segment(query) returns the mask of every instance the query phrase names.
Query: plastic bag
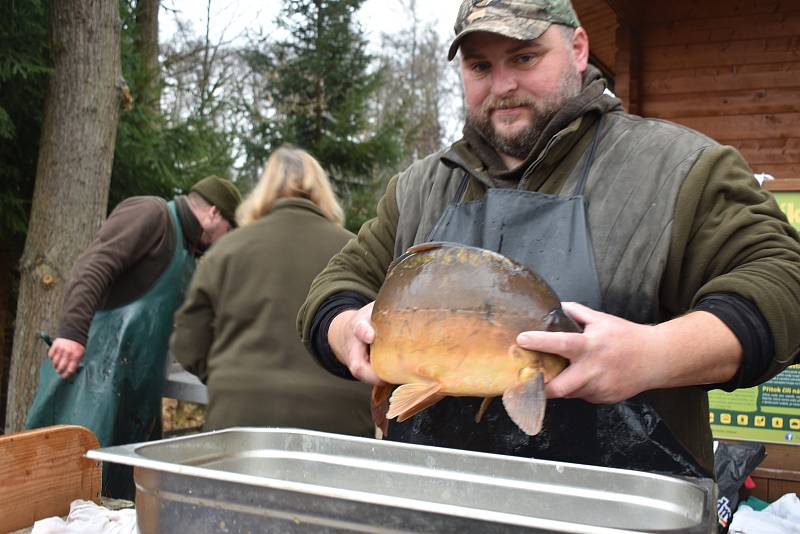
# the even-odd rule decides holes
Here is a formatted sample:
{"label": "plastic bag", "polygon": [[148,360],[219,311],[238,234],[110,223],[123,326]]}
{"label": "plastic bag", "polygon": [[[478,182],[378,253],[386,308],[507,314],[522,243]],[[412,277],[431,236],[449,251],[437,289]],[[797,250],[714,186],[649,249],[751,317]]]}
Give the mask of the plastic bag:
{"label": "plastic bag", "polygon": [[739,490],[745,480],[766,456],[766,449],[762,443],[750,442],[737,442],[733,443],[715,442],[715,474],[718,486],[718,496],[717,509],[720,532],[727,532],[734,512],[737,508],[739,503]]}
{"label": "plastic bag", "polygon": [[730,526],[730,532],[734,534],[800,534],[800,499],[795,493],[787,493],[760,511],[755,510],[747,506],[747,501],[742,502],[735,514]]}

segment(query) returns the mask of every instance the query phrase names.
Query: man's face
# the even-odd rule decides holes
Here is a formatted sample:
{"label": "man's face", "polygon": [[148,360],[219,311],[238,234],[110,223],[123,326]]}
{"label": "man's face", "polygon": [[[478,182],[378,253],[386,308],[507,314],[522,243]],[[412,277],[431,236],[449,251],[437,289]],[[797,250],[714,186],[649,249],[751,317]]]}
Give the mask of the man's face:
{"label": "man's face", "polygon": [[220,211],[214,206],[210,206],[200,222],[203,229],[201,239],[201,243],[207,247],[215,242],[232,229],[232,226],[228,220],[223,217]]}
{"label": "man's face", "polygon": [[467,111],[467,122],[477,129],[496,150],[518,160],[526,159],[546,124],[568,99],[578,94],[581,88],[581,73],[585,70],[588,53],[588,42],[582,29],[577,29],[572,42],[568,41],[559,27],[553,25],[536,40],[522,41],[486,32],[477,32],[464,38],[461,44],[461,67]]}

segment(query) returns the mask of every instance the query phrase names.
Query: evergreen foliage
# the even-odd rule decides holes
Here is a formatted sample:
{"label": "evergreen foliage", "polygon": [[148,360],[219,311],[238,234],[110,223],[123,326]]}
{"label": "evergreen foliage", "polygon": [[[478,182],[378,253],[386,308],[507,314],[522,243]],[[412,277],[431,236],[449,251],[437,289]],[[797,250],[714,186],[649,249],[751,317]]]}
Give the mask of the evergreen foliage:
{"label": "evergreen foliage", "polygon": [[[263,42],[240,51],[230,47],[209,48],[209,43],[176,40],[163,48],[160,85],[153,85],[137,44],[136,8],[140,0],[119,0],[122,20],[122,73],[134,102],[120,114],[108,210],[126,197],[149,193],[167,198],[185,192],[195,180],[212,173],[232,177],[234,163],[241,175],[237,181],[245,191],[272,150],[287,142],[312,152],[330,174],[347,214],[349,228],[355,229],[374,214],[374,208],[389,176],[410,159],[409,136],[418,138],[420,129],[437,131],[415,113],[408,99],[403,63],[377,62],[366,50],[366,37],[354,18],[364,0],[285,0],[278,22],[278,42]],[[23,243],[32,196],[49,65],[47,30],[48,0],[0,1],[0,141],[0,229],[6,242]],[[186,69],[203,62],[203,57],[215,59],[220,65],[203,64],[203,73],[189,74]],[[171,88],[169,108],[161,112],[157,104],[165,87]],[[209,71],[217,77],[211,89],[200,87]],[[182,76],[177,87],[166,86]],[[400,105],[386,100],[393,95]]]}
{"label": "evergreen foliage", "polygon": [[24,2],[3,2],[0,8],[0,74],[0,182],[3,186],[0,190],[0,235],[16,249],[21,250],[28,219],[38,156],[39,137],[43,115],[43,105],[48,76],[47,4],[41,0],[28,0]]}
{"label": "evergreen foliage", "polygon": [[385,169],[394,167],[401,155],[399,133],[394,124],[387,123],[378,128],[369,123],[369,101],[382,82],[381,72],[369,71],[373,58],[366,51],[366,39],[353,17],[364,0],[286,0],[277,24],[286,38],[273,44],[267,49],[250,50],[246,55],[250,68],[262,73],[270,106],[269,113],[253,117],[253,131],[245,142],[250,170],[261,166],[270,152],[281,145],[287,143],[306,149],[319,160],[331,177],[348,214],[348,228],[355,229],[373,214],[377,196],[385,184],[379,177]]}
{"label": "evergreen foliage", "polygon": [[[148,74],[136,46],[137,30],[135,19],[136,0],[120,0],[123,76],[133,97],[133,105],[120,114],[109,202],[109,211],[121,200],[130,196],[146,194],[168,198],[187,191],[194,182],[209,174],[228,175],[232,164],[230,136],[213,124],[213,117],[192,115],[177,121],[170,121],[165,113],[144,104],[159,96],[148,85]],[[35,178],[49,66],[47,27],[47,0],[29,0],[12,2],[4,0],[0,6],[0,91],[0,184],[0,233],[20,251],[24,240]]]}
{"label": "evergreen foliage", "polygon": [[154,195],[169,199],[175,195],[184,193],[200,178],[212,174],[227,176],[232,163],[231,142],[227,135],[216,128],[211,117],[198,114],[173,122],[155,106],[147,105],[160,97],[160,88],[152,86],[149,73],[137,45],[138,31],[135,22],[136,0],[124,0],[120,8],[123,21],[122,45],[122,62],[123,74],[134,100],[131,108],[121,114],[118,129],[109,203],[109,210],[125,198],[136,195]]}

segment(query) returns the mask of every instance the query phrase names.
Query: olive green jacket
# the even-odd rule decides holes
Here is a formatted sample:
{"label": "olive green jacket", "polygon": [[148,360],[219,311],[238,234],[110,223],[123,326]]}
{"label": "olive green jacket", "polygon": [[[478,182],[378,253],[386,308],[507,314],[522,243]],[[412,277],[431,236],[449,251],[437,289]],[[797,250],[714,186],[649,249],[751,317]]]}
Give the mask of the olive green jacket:
{"label": "olive green jacket", "polygon": [[311,201],[298,198],[280,199],[265,216],[226,235],[213,246],[199,264],[184,303],[176,315],[170,349],[185,368],[207,382],[210,396],[205,428],[214,429],[239,425],[256,426],[286,426],[366,436],[375,435],[369,413],[369,387],[360,383],[335,377],[318,366],[308,354],[296,335],[294,321],[312,280],[353,235],[324,217]]}
{"label": "olive green jacket", "polygon": [[[686,128],[668,122],[644,119],[615,110],[605,113],[606,122],[587,184],[588,216],[606,311],[639,322],[663,322],[688,311],[707,293],[734,292],[756,304],[768,323],[775,342],[775,358],[760,380],[766,380],[783,370],[798,352],[800,332],[796,310],[800,308],[800,249],[797,232],[790,226],[770,193],[760,187],[738,152]],[[297,321],[304,342],[309,343],[309,329],[316,311],[327,298],[340,291],[353,291],[374,299],[391,261],[411,245],[426,240],[428,233],[453,198],[464,172],[471,176],[465,200],[480,199],[488,187],[496,185],[481,162],[463,139],[448,149],[419,161],[390,182],[373,218],[315,280]],[[527,190],[553,194],[571,193],[597,122],[597,114],[587,112],[557,133],[525,172],[519,185]],[[648,396],[678,438],[706,468],[713,466],[706,392],[699,387],[650,392]]]}

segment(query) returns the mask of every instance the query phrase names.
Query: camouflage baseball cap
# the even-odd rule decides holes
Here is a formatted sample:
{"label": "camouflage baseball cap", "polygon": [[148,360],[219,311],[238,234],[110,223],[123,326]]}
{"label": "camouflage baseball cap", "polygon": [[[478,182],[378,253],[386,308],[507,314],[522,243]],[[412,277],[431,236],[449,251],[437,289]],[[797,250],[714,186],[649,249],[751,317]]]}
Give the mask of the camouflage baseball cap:
{"label": "camouflage baseball cap", "polygon": [[454,28],[456,36],[451,44],[448,54],[448,61],[453,59],[464,37],[473,32],[489,32],[520,40],[530,40],[538,38],[553,23],[574,27],[580,26],[578,18],[569,0],[464,0],[461,5]]}

